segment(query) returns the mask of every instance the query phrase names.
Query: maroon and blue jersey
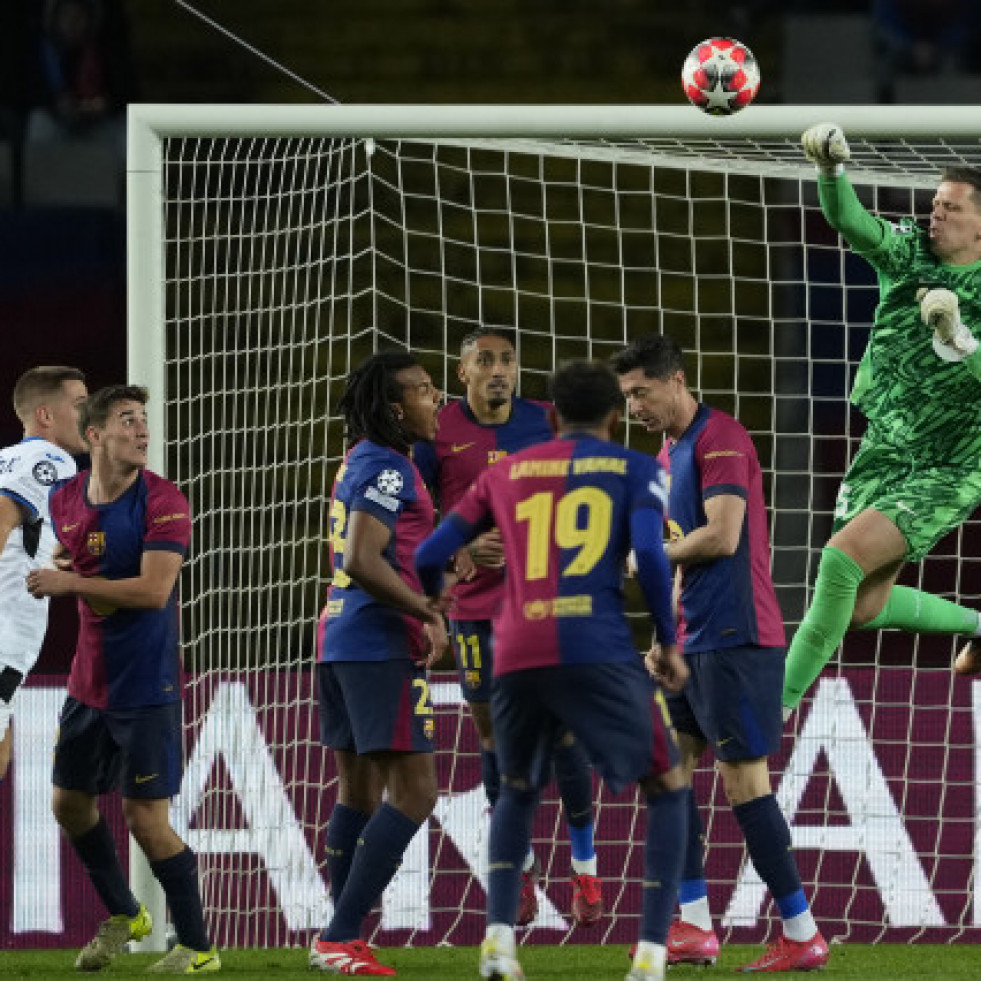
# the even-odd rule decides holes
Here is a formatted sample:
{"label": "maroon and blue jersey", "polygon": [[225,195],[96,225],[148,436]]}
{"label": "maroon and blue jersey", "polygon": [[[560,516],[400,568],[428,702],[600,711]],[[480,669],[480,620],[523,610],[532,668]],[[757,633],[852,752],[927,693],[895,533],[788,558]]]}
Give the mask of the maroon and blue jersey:
{"label": "maroon and blue jersey", "polygon": [[428,594],[438,591],[441,565],[462,544],[492,526],[501,529],[507,569],[504,601],[494,620],[494,676],[514,671],[556,665],[619,662],[637,658],[631,631],[624,614],[623,573],[625,559],[633,543],[641,564],[639,576],[662,643],[672,644],[676,637],[670,609],[670,570],[660,538],[666,494],[661,467],[648,456],[586,434],[575,434],[518,452],[485,471],[415,557]]}
{"label": "maroon and blue jersey", "polygon": [[[553,438],[547,404],[514,397],[508,421],[495,425],[486,425],[477,421],[465,399],[449,403],[440,410],[435,443],[418,443],[413,449],[413,458],[428,486],[434,489],[440,509],[444,515],[449,513],[484,470],[505,456]],[[478,567],[472,580],[458,583],[453,590],[455,605],[452,611],[453,620],[490,620],[500,606],[504,590],[505,570]]]}
{"label": "maroon and blue jersey", "polygon": [[672,537],[681,537],[706,524],[704,501],[719,494],[735,495],[745,500],[746,510],[738,545],[733,555],[683,566],[678,626],[679,640],[686,653],[744,646],[781,647],[785,645],[784,627],[770,571],[770,550],[761,469],[753,442],[744,427],[732,417],[702,403],[689,426],[677,441],[668,440],[657,458],[669,473],[669,530]]}
{"label": "maroon and blue jersey", "polygon": [[[82,703],[96,709],[131,709],[177,702],[181,697],[178,592],[176,583],[164,609],[118,608],[106,603],[78,599],[79,635],[68,684],[68,695]],[[91,472],[87,469],[54,490],[49,500],[53,530],[71,558],[74,571],[80,575],[115,580],[139,576],[144,552],[156,550],[171,551],[185,557],[190,540],[191,522],[188,501],[173,483],[146,469],[120,497],[110,503],[91,505],[86,497]]]}
{"label": "maroon and blue jersey", "polygon": [[421,621],[372,597],[344,573],[344,549],[351,512],[363,510],[385,524],[392,532],[383,556],[411,589],[421,590],[412,560],[416,547],[434,528],[434,510],[430,493],[412,460],[394,449],[363,440],[350,449],[335,478],[331,501],[329,539],[333,578],[318,625],[318,661],[381,661],[395,659],[424,659],[427,646]]}

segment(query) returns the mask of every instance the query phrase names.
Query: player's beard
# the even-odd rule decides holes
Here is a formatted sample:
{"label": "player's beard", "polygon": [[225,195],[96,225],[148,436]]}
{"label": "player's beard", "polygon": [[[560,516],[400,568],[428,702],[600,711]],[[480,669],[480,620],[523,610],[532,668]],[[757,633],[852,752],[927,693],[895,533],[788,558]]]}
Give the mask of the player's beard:
{"label": "player's beard", "polygon": [[489,397],[487,401],[488,408],[491,410],[495,410],[509,403],[510,397],[494,395]]}

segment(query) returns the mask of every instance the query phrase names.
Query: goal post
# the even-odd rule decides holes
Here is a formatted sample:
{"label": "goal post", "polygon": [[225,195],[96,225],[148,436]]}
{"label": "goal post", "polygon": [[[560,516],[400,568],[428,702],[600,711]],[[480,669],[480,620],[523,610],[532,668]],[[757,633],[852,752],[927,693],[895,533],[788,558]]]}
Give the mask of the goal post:
{"label": "goal post", "polygon": [[[348,372],[379,346],[404,345],[415,350],[450,397],[460,396],[455,370],[461,337],[483,322],[515,329],[522,395],[544,397],[547,374],[566,357],[606,357],[641,332],[667,331],[685,348],[689,379],[702,398],[741,418],[756,442],[766,478],[775,581],[789,631],[801,619],[820,548],[830,529],[834,492],[862,425],[846,398],[878,295],[874,275],[824,223],[798,136],[809,124],[831,120],[842,125],[853,151],[849,174],[866,206],[889,217],[922,213],[943,166],[979,159],[981,106],[752,106],[734,117],[711,118],[687,106],[131,106],[128,112],[128,366],[131,380],[150,386],[151,467],[174,480],[190,498],[195,530],[181,584],[188,758],[184,786],[173,807],[175,825],[199,855],[206,909],[220,945],[301,945],[329,913],[322,837],[337,781],[319,744],[311,678],[315,623],[329,577],[323,528],[333,474],[343,450],[342,423],[333,410]],[[951,641],[886,633],[850,636],[787,730],[773,778],[824,935],[864,941],[977,938],[973,867],[979,803],[974,747],[981,695],[950,677]],[[474,943],[482,929],[485,818],[476,739],[452,672],[434,673],[440,797],[434,818],[413,843],[371,929],[383,943]],[[632,796],[598,795],[597,846],[611,917],[584,939],[567,922],[569,849],[553,790],[548,790],[533,833],[548,874],[540,920],[525,936],[540,941],[631,941],[639,918],[643,824]],[[706,766],[695,777],[705,820],[710,903],[728,938],[762,939],[775,921],[712,771]],[[903,579],[970,605],[981,603],[981,527],[976,516]],[[154,882],[138,861],[133,882],[144,903]],[[626,426],[625,439],[637,448],[657,449],[641,428]]]}

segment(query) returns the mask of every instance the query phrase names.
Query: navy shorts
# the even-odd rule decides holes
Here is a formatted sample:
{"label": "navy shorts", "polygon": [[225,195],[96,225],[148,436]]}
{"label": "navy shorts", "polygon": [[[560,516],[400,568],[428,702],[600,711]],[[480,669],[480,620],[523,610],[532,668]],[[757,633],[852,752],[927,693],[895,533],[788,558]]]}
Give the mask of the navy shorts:
{"label": "navy shorts", "polygon": [[614,794],[642,778],[666,773],[679,763],[680,755],[667,707],[659,686],[653,682],[638,657],[628,661],[612,663],[561,665],[510,672],[494,678],[492,704],[496,751],[501,776],[539,788],[547,781],[552,747],[564,731],[570,731],[578,739]]}
{"label": "navy shorts", "polygon": [[786,648],[747,646],[686,654],[690,676],[682,692],[667,695],[667,700],[676,730],[705,740],[711,745],[718,760],[725,761],[751,760],[766,756],[779,749],[783,727],[781,702]]}
{"label": "navy shorts", "polygon": [[68,696],[61,711],[55,746],[52,781],[55,786],[96,796],[117,789],[127,798],[152,799],[170,798],[179,792],[182,774],[182,702],[122,710],[97,709],[84,704]]}
{"label": "navy shorts", "polygon": [[434,750],[435,720],[425,668],[406,660],[322,662],[317,665],[317,677],[321,743],[331,749],[359,754],[387,751],[426,753]]}
{"label": "navy shorts", "polygon": [[463,621],[449,620],[450,637],[458,668],[459,679],[462,693],[468,703],[490,703],[493,675],[493,638],[491,620]]}

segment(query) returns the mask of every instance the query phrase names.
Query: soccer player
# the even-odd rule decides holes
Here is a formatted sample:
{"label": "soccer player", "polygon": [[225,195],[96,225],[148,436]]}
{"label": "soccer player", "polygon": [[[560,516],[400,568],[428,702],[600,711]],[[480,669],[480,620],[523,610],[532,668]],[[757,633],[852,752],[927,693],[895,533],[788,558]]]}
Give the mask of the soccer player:
{"label": "soccer player", "polygon": [[[812,917],[791,849],[790,830],[771,790],[767,756],[779,747],[782,731],[780,693],[785,655],[784,629],[770,573],[770,555],[761,470],[753,443],[745,429],[733,418],[696,400],[687,387],[682,354],[676,342],[664,334],[639,338],[612,359],[629,411],[649,432],[667,434],[658,458],[670,476],[667,555],[680,571],[678,633],[691,673],[684,690],[667,698],[689,779],[710,742],[729,802],[743,834],[754,867],[774,897],[783,922],[783,934],[758,960],[741,968],[745,972],[777,972],[820,968],[827,960],[827,946]],[[681,915],[672,925],[668,941],[668,962],[713,964],[720,948],[710,918],[702,856],[702,829],[693,792],[687,790],[688,836],[679,891]]]}
{"label": "soccer player", "polygon": [[334,914],[310,949],[309,966],[334,974],[390,976],[397,972],[379,962],[360,936],[364,919],[397,870],[406,848],[435,807],[437,788],[433,753],[434,719],[425,667],[444,652],[448,640],[440,607],[423,597],[411,559],[417,544],[434,529],[432,497],[409,455],[413,441],[434,439],[441,396],[414,355],[401,349],[376,353],[352,372],[339,405],[352,445],[336,476],[331,502],[329,536],[333,578],[319,623],[317,679],[322,743],[333,750],[338,776],[338,796],[325,834]]}
{"label": "soccer player", "polygon": [[42,366],[27,370],[14,385],[13,407],[25,430],[21,442],[0,450],[0,782],[6,776],[11,754],[10,706],[18,688],[37,660],[47,626],[49,600],[37,601],[24,590],[24,579],[30,568],[51,564],[56,541],[51,529],[48,498],[52,485],[77,473],[72,455],[86,451],[78,429],[79,410],[87,395],[84,374],[76,368],[63,366]]}
{"label": "soccer player", "polygon": [[129,888],[108,826],[98,807],[98,795],[120,789],[125,822],[165,893],[179,943],[149,971],[167,974],[218,972],[220,959],[207,933],[199,890],[196,856],[169,825],[169,798],[178,792],[181,778],[182,744],[177,579],[190,540],[191,522],[187,500],[174,484],[146,469],[147,449],[146,388],[117,384],[97,391],[83,404],[79,426],[91,454],[91,467],[55,489],[50,496],[51,523],[72,569],[34,569],[27,575],[27,587],[34,597],[68,595],[78,596],[79,634],[55,746],[53,773],[53,812],[110,915],[76,959],[77,970],[102,971],[129,941],[142,939],[152,931],[151,917]]}
{"label": "soccer player", "polygon": [[966,635],[969,639],[954,664],[958,671],[976,674],[981,668],[981,625],[977,611],[896,582],[904,562],[921,560],[941,537],[961,524],[981,502],[981,357],[978,340],[981,324],[981,170],[955,166],[944,171],[933,198],[928,227],[919,227],[909,218],[896,225],[865,211],[843,170],[850,153],[844,135],[837,125],[825,122],[809,129],[801,136],[805,155],[817,166],[819,195],[825,218],[877,272],[881,295],[870,337],[857,372],[851,398],[869,420],[866,434],[838,490],[832,536],[822,552],[811,603],[789,649],[782,704],[792,711],[837,648],[847,630],[895,628],[913,632]]}
{"label": "soccer player", "polygon": [[[477,329],[462,341],[458,376],[465,389],[464,399],[447,404],[440,412],[436,442],[416,445],[413,455],[422,475],[435,490],[440,508],[447,514],[487,467],[508,454],[553,438],[547,405],[515,397],[519,362],[509,334],[501,328],[490,326]],[[450,635],[457,661],[462,692],[468,702],[481,746],[481,772],[488,803],[492,810],[499,796],[499,777],[490,705],[494,655],[491,619],[503,601],[505,573],[499,533],[492,529],[473,542],[461,555],[458,570],[474,573],[468,578],[463,575],[453,590],[455,605],[451,608]],[[592,772],[586,754],[570,733],[559,734],[553,755],[553,767],[566,818],[572,851],[572,917],[578,925],[592,925],[602,917],[604,907],[594,844]],[[541,868],[531,847],[522,872],[517,925],[529,925],[538,913],[537,885]]]}
{"label": "soccer player", "polygon": [[557,732],[568,730],[579,740],[614,792],[637,780],[647,801],[648,813],[641,931],[628,981],[664,978],[667,931],[674,903],[683,847],[686,804],[683,772],[661,690],[642,668],[623,609],[622,568],[631,544],[637,556],[640,582],[662,647],[661,673],[666,685],[681,685],[687,672],[676,646],[670,602],[671,577],[660,536],[666,490],[660,467],[652,459],[609,441],[619,421],[620,396],[615,375],[602,363],[572,362],[557,371],[551,384],[560,438],[522,450],[485,471],[415,556],[421,579],[429,596],[439,595],[444,562],[462,546],[492,526],[500,530],[508,570],[503,601],[494,621],[495,653],[492,711],[502,790],[490,821],[487,933],[481,949],[480,975],[504,980],[524,977],[515,954],[514,928],[520,871],[528,847],[531,823]]}

